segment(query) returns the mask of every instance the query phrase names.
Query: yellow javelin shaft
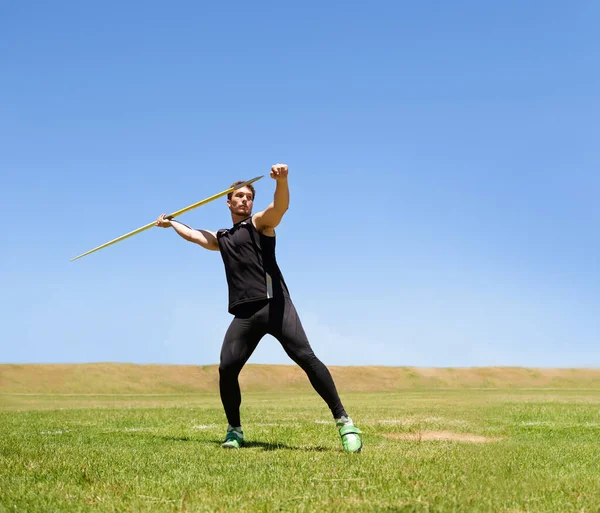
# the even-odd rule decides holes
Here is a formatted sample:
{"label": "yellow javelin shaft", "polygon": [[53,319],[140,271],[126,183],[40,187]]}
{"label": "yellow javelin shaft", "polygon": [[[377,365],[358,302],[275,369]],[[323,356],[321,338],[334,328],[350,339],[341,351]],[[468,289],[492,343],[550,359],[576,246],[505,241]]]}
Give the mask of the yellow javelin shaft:
{"label": "yellow javelin shaft", "polygon": [[[228,194],[238,189],[253,183],[263,178],[263,175],[237,185],[203,200],[193,204],[174,213],[166,217],[173,218]],[[152,222],[133,231],[119,237],[78,256],[69,261],[73,261],[116,243],[155,226],[155,221]]]}

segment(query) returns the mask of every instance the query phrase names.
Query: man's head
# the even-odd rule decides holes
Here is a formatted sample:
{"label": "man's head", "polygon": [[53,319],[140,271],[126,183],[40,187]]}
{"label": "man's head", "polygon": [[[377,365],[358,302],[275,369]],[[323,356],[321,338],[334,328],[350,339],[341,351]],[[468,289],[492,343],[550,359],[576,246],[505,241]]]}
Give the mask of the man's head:
{"label": "man's head", "polygon": [[[252,184],[250,184],[235,190],[227,195],[227,203],[235,222],[235,218],[242,219],[250,216],[252,212],[253,202],[255,194],[255,190]],[[239,181],[232,184],[231,187],[234,187],[245,182]]]}

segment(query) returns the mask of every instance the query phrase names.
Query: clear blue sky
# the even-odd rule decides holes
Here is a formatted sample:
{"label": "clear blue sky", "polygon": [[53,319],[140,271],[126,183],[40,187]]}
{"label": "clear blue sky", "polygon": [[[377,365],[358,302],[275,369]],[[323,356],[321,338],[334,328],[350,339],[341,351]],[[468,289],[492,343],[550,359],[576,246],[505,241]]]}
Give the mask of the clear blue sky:
{"label": "clear blue sky", "polygon": [[[68,259],[155,219],[227,188],[231,182],[268,173],[271,163],[290,164],[291,207],[278,231],[278,259],[316,354],[328,365],[519,366],[600,366],[600,125],[600,3],[586,0],[575,2],[218,2],[4,2],[0,7],[0,199],[3,209],[0,281],[0,362],[107,362],[216,364],[224,332],[230,321],[221,257],[180,239],[173,231],[156,228],[72,263]],[[181,221],[199,228],[219,229],[232,223],[223,200],[183,215]],[[290,363],[277,341],[267,336],[250,361],[256,363]],[[268,177],[257,183],[256,209],[270,203],[275,185]]]}

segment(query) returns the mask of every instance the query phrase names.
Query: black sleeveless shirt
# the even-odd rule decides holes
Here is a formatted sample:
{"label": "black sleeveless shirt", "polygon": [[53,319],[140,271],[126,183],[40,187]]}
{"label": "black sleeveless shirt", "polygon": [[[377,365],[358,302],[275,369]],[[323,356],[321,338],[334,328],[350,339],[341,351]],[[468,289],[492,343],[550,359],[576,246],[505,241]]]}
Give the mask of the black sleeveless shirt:
{"label": "black sleeveless shirt", "polygon": [[229,298],[228,311],[235,315],[236,307],[252,302],[275,298],[289,297],[289,292],[275,258],[276,238],[261,234],[253,225],[251,216],[243,221],[237,223],[230,229],[222,229],[217,231],[217,238],[220,251],[224,264],[229,291]]}

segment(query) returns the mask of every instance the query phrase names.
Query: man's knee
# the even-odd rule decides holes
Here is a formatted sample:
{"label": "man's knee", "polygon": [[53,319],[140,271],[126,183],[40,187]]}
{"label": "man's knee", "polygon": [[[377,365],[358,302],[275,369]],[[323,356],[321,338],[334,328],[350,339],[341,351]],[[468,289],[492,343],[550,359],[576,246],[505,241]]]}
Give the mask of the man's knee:
{"label": "man's knee", "polygon": [[312,350],[308,350],[306,351],[300,351],[292,352],[288,353],[291,359],[296,363],[303,368],[310,368],[321,365],[321,363]]}
{"label": "man's knee", "polygon": [[219,368],[219,373],[221,377],[232,378],[236,378],[241,371],[241,367],[238,363],[234,362],[227,362],[221,361]]}

